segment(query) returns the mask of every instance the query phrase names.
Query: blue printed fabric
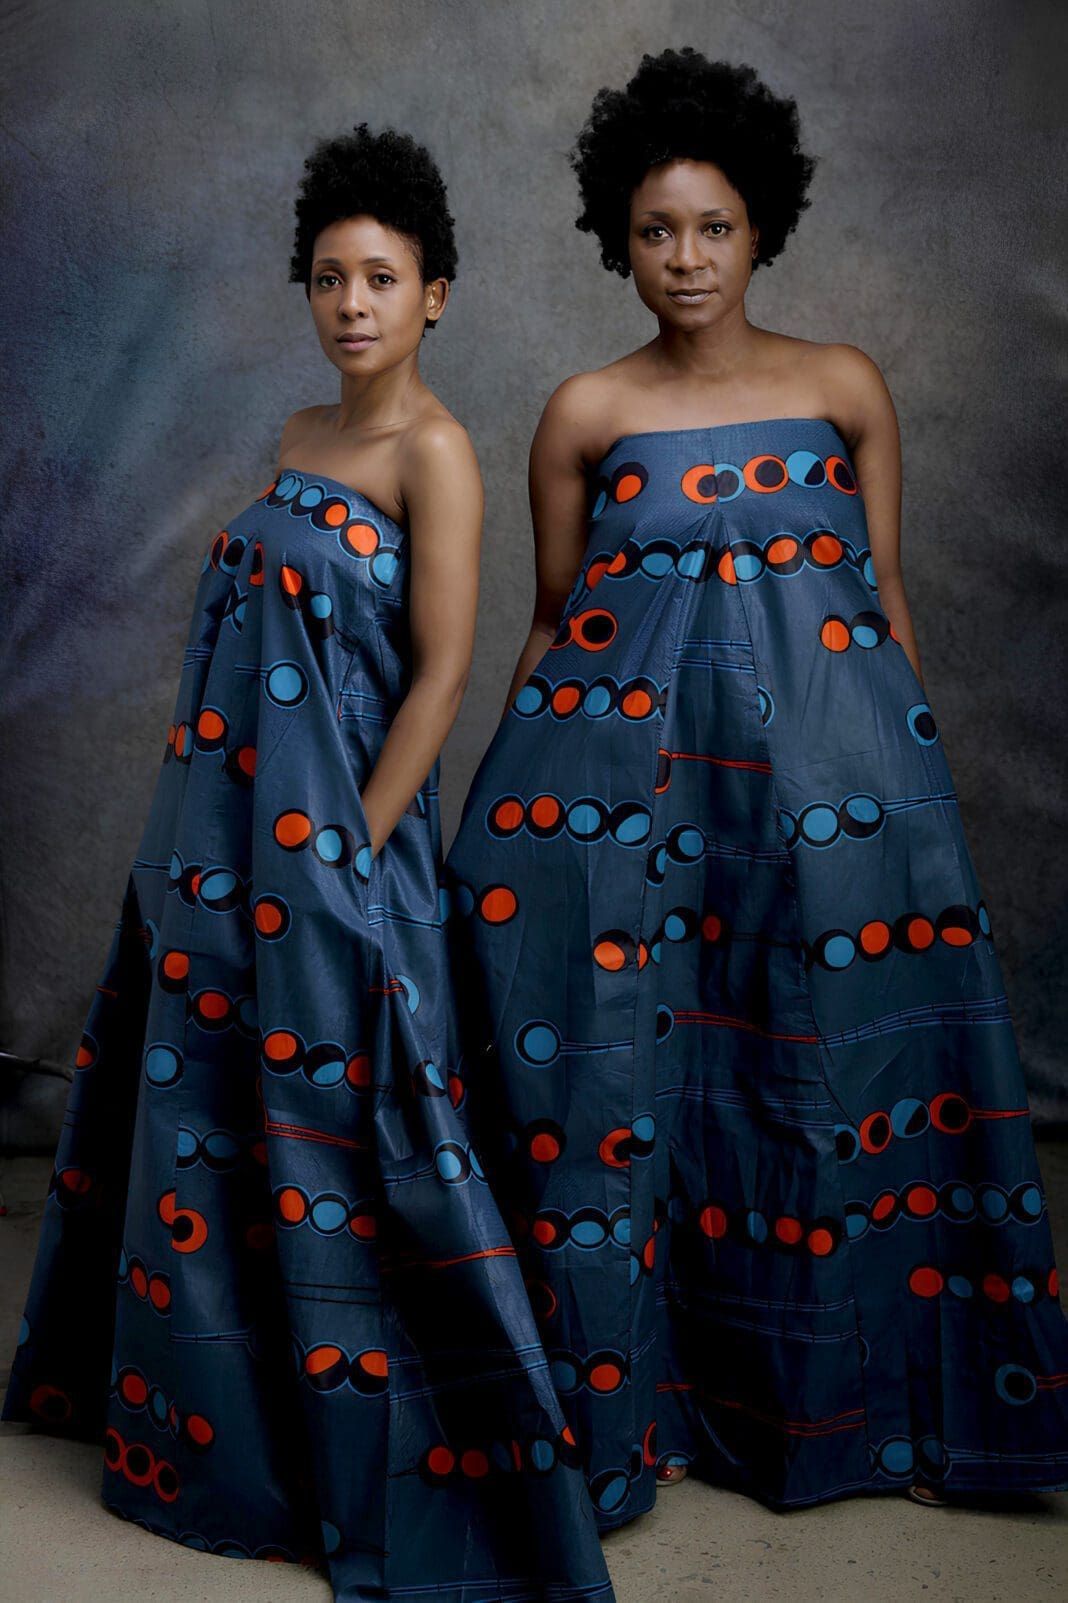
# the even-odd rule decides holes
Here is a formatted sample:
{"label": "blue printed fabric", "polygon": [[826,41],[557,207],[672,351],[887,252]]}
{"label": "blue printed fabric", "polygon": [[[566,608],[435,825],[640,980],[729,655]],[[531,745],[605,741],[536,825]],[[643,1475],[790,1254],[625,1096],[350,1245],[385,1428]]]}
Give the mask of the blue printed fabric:
{"label": "blue printed fabric", "polygon": [[337,1603],[373,1598],[472,1603],[613,1599],[575,1441],[555,1391],[512,1244],[469,1136],[441,904],[438,764],[373,862],[360,792],[411,678],[406,534],[364,498],[332,479],[286,471],[214,539],[200,581],[178,699],[154,802],[80,1050],[4,1417],[104,1441],[103,1500],[118,1513],[160,1534],[212,1553],[328,1563]]}
{"label": "blue printed fabric", "polygon": [[599,1527],[622,1524],[653,1504],[656,1466],[670,1463],[783,1508],[923,1481],[958,1493],[1052,1488],[1068,1485],[1068,1331],[1058,1301],[1050,1231],[1000,964],[933,712],[878,599],[863,504],[846,445],[828,420],[795,418],[628,435],[612,445],[594,478],[587,551],[554,640],[506,714],[478,770],[446,868],[470,1046],[469,1111],[495,1193],[518,1245],[558,1393],[581,1452]]}

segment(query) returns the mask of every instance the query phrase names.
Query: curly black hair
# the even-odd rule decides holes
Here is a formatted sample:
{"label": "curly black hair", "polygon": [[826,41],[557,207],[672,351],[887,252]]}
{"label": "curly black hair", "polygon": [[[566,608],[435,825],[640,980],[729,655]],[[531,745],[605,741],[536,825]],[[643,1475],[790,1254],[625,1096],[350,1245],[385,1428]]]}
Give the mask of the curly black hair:
{"label": "curly black hair", "polygon": [[[389,127],[376,135],[365,122],[355,126],[352,133],[320,141],[306,161],[295,207],[297,222],[288,281],[303,284],[309,298],[315,240],[321,231],[335,221],[358,215],[371,215],[384,226],[408,237],[415,247],[424,284],[441,277],[451,282],[456,276],[457,257],[453,217],[448,210],[446,186],[430,153],[410,136]],[[427,330],[436,324],[427,319]]]}
{"label": "curly black hair", "polygon": [[796,101],[775,96],[750,66],[710,60],[691,47],[643,56],[636,72],[623,90],[601,88],[568,159],[578,178],[583,209],[575,226],[598,237],[603,265],[626,278],[630,273],[628,242],[630,197],[651,167],[679,157],[707,161],[719,167],[745,201],[750,221],[761,229],[754,267],[773,262],[810,201],[805,196],[818,160],[800,151]]}

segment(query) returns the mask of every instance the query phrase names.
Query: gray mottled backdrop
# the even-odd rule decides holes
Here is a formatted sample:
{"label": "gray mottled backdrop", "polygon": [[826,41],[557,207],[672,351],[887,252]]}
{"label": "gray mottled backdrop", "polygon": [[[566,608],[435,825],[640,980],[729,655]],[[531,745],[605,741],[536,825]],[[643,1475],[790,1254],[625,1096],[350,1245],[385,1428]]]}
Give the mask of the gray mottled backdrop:
{"label": "gray mottled backdrop", "polygon": [[[857,343],[880,364],[898,404],[905,454],[903,561],[924,664],[1003,959],[1037,1117],[1065,1118],[1065,883],[1059,755],[1065,749],[1063,392],[1059,387],[1063,142],[1058,74],[1068,8],[1051,3],[942,1],[606,0],[245,0],[44,0],[6,7],[2,28],[6,226],[3,321],[9,352],[3,409],[4,628],[0,1047],[22,1058],[68,1063],[105,952],[164,746],[195,582],[207,539],[269,482],[281,421],[296,406],[337,399],[337,378],[319,351],[302,289],[287,283],[294,191],[310,144],[359,120],[402,125],[430,144],[448,179],[462,255],[452,305],[425,351],[425,375],[472,431],[489,489],[481,625],[472,689],[444,758],[447,833],[494,720],[529,618],[533,576],[525,497],[525,452],[544,398],[568,372],[605,363],[653,332],[632,288],[601,270],[592,240],[574,231],[575,193],[565,154],[597,88],[626,80],[642,52],[685,43],[753,65],[778,90],[798,98],[807,146],[821,157],[811,205],[782,259],[753,282],[750,317],[801,337]],[[0,1091],[0,1140],[50,1142],[57,1131],[64,1082],[10,1068]]]}

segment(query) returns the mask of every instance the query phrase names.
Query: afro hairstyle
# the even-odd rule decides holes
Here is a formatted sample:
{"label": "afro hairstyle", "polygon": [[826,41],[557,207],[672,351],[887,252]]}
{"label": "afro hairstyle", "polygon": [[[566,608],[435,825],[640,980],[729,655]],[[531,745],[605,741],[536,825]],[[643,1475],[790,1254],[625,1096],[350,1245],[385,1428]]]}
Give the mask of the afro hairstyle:
{"label": "afro hairstyle", "polygon": [[624,90],[600,89],[568,160],[578,179],[583,208],[575,227],[597,236],[604,267],[629,277],[629,209],[631,196],[651,167],[673,159],[687,158],[716,164],[745,201],[750,220],[760,231],[755,267],[773,262],[810,201],[805,196],[818,160],[800,151],[796,101],[775,96],[750,66],[710,60],[690,47],[644,56]]}
{"label": "afro hairstyle", "polygon": [[[370,215],[383,225],[407,237],[415,248],[424,284],[438,278],[455,279],[457,260],[453,217],[448,210],[446,186],[430,153],[409,135],[388,128],[375,135],[365,122],[354,127],[352,133],[320,141],[306,161],[295,207],[297,220],[288,281],[303,284],[309,298],[314,247],[318,234],[332,223],[356,215]],[[427,330],[436,325],[427,319]]]}

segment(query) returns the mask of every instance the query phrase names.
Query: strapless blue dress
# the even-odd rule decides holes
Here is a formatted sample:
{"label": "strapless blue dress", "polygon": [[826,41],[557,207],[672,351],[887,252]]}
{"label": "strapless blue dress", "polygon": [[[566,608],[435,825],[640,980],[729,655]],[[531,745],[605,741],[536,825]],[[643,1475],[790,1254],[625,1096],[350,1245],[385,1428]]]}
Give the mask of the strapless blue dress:
{"label": "strapless blue dress", "polygon": [[1022,1076],[988,910],[976,878],[934,712],[879,602],[863,503],[846,445],[828,420],[793,418],[623,436],[593,475],[587,551],[553,642],[509,708],[476,774],[446,866],[457,960],[466,976],[470,1114],[491,1181],[517,1242],[559,1396],[578,1442],[600,1528],[623,1524],[654,1502],[656,1467],[669,1462],[783,1508],[923,1482],[957,1493],[1051,1489],[1068,1485],[1068,1343]]}
{"label": "strapless blue dress", "polygon": [[104,1442],[103,1501],[151,1531],[215,1554],[328,1563],[337,1603],[373,1598],[442,1603],[613,1598],[573,1435],[554,1388],[513,1247],[468,1131],[440,895],[438,764],[373,862],[360,793],[411,677],[406,533],[361,495],[324,476],[287,470],[214,538],[203,569],[162,771],[111,949],[81,1043],[4,1417]]}

